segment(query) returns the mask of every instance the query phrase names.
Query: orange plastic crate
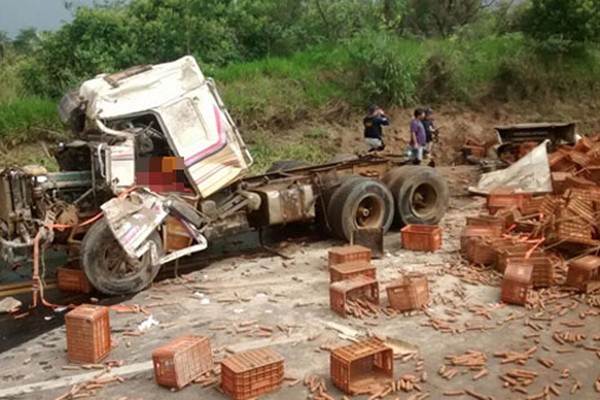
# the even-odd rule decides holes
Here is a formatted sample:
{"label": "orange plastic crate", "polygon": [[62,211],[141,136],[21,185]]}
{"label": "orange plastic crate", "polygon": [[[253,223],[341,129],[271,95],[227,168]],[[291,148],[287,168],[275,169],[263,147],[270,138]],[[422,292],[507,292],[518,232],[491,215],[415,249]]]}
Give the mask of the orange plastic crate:
{"label": "orange plastic crate", "polygon": [[369,262],[365,261],[357,261],[341,264],[332,265],[330,268],[330,283],[344,280],[351,279],[358,276],[364,276],[372,279],[376,279],[376,270],[374,266]]}
{"label": "orange plastic crate", "polygon": [[501,287],[501,300],[506,303],[521,305],[525,305],[527,301],[527,297],[531,286],[531,279],[533,270],[532,266],[527,264],[509,263],[506,269]]}
{"label": "orange plastic crate", "polygon": [[337,313],[343,316],[347,315],[347,302],[350,300],[355,300],[359,299],[378,305],[379,303],[379,285],[377,280],[358,275],[357,277],[347,280],[340,281],[330,284],[330,308]]}
{"label": "orange plastic crate", "polygon": [[372,253],[370,249],[366,247],[358,245],[352,245],[348,246],[335,247],[329,250],[329,266],[351,262],[358,261],[371,261],[372,257]]}
{"label": "orange plastic crate", "polygon": [[586,292],[589,284],[594,280],[600,280],[600,257],[594,256],[586,256],[569,263],[566,283],[570,286],[575,287],[584,292]]}
{"label": "orange plastic crate", "polygon": [[396,310],[403,311],[407,311],[425,306],[429,301],[429,291],[427,278],[424,274],[416,273],[410,273],[397,280],[391,282],[386,288],[390,307]]}
{"label": "orange plastic crate", "polygon": [[155,380],[159,385],[167,387],[181,389],[206,372],[213,368],[213,361],[211,348],[209,338],[201,336],[185,336],[176,339],[154,350],[152,356]]}
{"label": "orange plastic crate", "polygon": [[393,350],[383,342],[374,338],[339,347],[332,350],[330,357],[330,374],[333,384],[348,394],[367,393],[373,383],[385,384],[393,378],[394,363],[393,354]]}
{"label": "orange plastic crate", "polygon": [[401,231],[402,247],[405,249],[417,251],[434,251],[442,247],[442,230],[439,226],[423,225],[406,225]]}
{"label": "orange plastic crate", "polygon": [[224,393],[235,400],[243,400],[253,398],[258,396],[278,389],[282,384],[284,377],[284,361],[283,357],[273,350],[268,347],[244,352],[227,358],[221,362],[221,387]]}
{"label": "orange plastic crate", "polygon": [[78,363],[94,364],[99,362],[109,354],[111,347],[109,312],[107,308],[102,306],[83,304],[66,314],[65,319],[67,346],[67,356],[70,361]]}
{"label": "orange plastic crate", "polygon": [[65,292],[88,293],[92,292],[92,287],[84,272],[81,269],[77,269],[65,267],[59,267],[57,270],[57,281],[59,290]]}

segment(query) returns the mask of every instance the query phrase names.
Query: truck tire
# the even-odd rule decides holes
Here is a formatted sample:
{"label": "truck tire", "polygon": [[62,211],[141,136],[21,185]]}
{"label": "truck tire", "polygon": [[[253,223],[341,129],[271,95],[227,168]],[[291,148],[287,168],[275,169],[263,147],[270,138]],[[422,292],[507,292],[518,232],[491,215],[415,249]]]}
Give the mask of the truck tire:
{"label": "truck tire", "polygon": [[394,198],[395,206],[395,214],[394,221],[396,225],[401,226],[411,224],[418,224],[435,225],[440,221],[446,212],[449,202],[449,193],[447,184],[438,171],[432,168],[423,166],[404,166],[395,168],[388,172],[382,180],[390,189]]}
{"label": "truck tire", "polygon": [[307,167],[311,166],[308,163],[296,160],[280,160],[273,163],[266,172],[267,174],[272,173],[284,171],[298,168]]}
{"label": "truck tire", "polygon": [[327,215],[330,227],[337,236],[348,241],[352,239],[353,231],[359,228],[382,228],[383,233],[387,232],[392,224],[394,212],[394,204],[393,197],[388,188],[379,181],[364,177],[353,177],[346,180],[332,195],[327,206]]}
{"label": "truck tire", "polygon": [[[120,295],[136,293],[144,289],[150,285],[158,273],[160,265],[152,265],[149,251],[138,260],[130,260],[115,238],[105,219],[101,219],[94,224],[85,235],[81,244],[80,255],[83,270],[89,280],[96,289],[104,293],[112,295]],[[147,238],[157,246],[158,254],[162,255],[162,243],[159,232],[155,231]]]}

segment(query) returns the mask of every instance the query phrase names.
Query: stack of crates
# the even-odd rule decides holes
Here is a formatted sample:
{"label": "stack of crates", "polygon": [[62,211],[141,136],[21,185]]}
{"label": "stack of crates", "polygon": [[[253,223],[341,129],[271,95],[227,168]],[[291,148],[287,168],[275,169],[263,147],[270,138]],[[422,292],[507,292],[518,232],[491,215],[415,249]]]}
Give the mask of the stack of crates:
{"label": "stack of crates", "polygon": [[333,247],[329,252],[330,290],[330,306],[332,310],[344,316],[347,312],[346,302],[349,300],[363,300],[375,304],[379,304],[379,287],[376,276],[376,269],[371,263],[372,253],[370,249],[359,245],[350,245],[352,246]]}

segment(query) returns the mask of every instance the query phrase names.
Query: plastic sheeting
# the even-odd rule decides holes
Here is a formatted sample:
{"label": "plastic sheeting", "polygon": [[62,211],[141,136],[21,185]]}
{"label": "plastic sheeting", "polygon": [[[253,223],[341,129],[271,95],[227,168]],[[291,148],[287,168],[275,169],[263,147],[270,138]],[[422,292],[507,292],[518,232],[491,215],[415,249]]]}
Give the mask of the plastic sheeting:
{"label": "plastic sheeting", "polygon": [[534,149],[528,154],[506,169],[487,173],[482,175],[478,184],[476,187],[469,187],[469,191],[476,194],[487,194],[494,189],[500,187],[506,187],[514,189],[516,192],[537,193],[549,193],[553,191],[551,176],[551,172],[548,159],[547,147],[548,139]]}

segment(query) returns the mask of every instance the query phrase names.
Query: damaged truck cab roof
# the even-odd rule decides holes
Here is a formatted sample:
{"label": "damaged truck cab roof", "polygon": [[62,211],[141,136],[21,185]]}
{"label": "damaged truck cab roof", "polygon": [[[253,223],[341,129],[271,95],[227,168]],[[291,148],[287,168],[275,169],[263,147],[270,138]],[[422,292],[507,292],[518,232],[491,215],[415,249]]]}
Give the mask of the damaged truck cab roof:
{"label": "damaged truck cab roof", "polygon": [[193,57],[186,56],[173,62],[149,66],[138,66],[113,74],[103,74],[83,83],[79,89],[79,96],[84,102],[86,115],[89,119],[100,122],[101,127],[111,121],[122,120],[150,113],[155,116],[175,156],[180,157],[190,182],[201,197],[206,197],[244,176],[252,163],[252,159],[233,121],[220,98],[213,81],[204,76]]}

